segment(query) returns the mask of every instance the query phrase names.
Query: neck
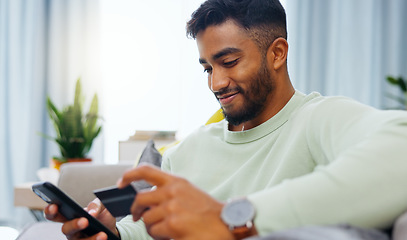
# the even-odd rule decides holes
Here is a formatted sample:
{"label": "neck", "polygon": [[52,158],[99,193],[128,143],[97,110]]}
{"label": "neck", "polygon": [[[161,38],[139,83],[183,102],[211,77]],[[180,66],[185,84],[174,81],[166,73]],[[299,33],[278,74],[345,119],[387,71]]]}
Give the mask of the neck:
{"label": "neck", "polygon": [[265,106],[263,110],[258,116],[251,120],[245,122],[238,125],[229,125],[229,131],[242,131],[251,129],[258,126],[267,121],[277,114],[288,102],[295,93],[295,89],[291,85],[286,89],[275,89],[272,94],[270,94],[266,101]]}

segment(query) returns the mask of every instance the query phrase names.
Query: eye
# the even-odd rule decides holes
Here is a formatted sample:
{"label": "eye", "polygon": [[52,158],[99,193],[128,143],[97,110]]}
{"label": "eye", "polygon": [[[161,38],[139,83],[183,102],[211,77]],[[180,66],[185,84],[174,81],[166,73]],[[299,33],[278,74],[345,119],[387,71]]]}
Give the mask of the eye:
{"label": "eye", "polygon": [[209,74],[212,73],[212,67],[206,67],[205,69],[204,67],[204,72]]}
{"label": "eye", "polygon": [[239,59],[238,58],[236,59],[231,61],[227,61],[222,64],[226,67],[232,67],[236,65]]}

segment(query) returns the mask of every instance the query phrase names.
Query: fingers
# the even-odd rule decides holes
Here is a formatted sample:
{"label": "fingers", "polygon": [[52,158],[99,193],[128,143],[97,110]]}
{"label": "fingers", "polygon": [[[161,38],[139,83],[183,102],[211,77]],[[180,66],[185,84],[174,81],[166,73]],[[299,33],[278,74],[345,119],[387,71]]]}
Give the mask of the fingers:
{"label": "fingers", "polygon": [[97,234],[88,239],[89,238],[81,239],[84,240],[108,240],[107,234],[103,233],[105,232],[101,232]]}
{"label": "fingers", "polygon": [[87,219],[85,218],[79,218],[67,222],[63,224],[62,229],[63,234],[67,236],[67,239],[72,240],[80,239],[85,240],[108,240],[107,235],[106,233],[102,232],[99,233],[89,237],[84,237],[84,236],[80,231],[88,227],[89,223]]}
{"label": "fingers", "polygon": [[88,205],[85,209],[89,214],[96,218],[105,208],[101,202],[98,198],[97,198],[88,204]]}
{"label": "fingers", "polygon": [[85,218],[78,218],[70,221],[65,222],[62,227],[62,231],[65,235],[69,236],[73,236],[76,234],[81,230],[85,229],[89,224],[88,220]]}
{"label": "fingers", "polygon": [[147,228],[150,228],[152,225],[157,223],[163,220],[165,216],[163,206],[154,206],[156,207],[151,207],[151,208],[143,212],[142,217],[145,224]]}
{"label": "fingers", "polygon": [[[58,206],[55,204],[49,204],[49,205],[45,207],[44,212],[46,219],[56,222],[66,222],[67,220],[66,218],[61,215],[58,211]],[[99,199],[95,198],[97,199],[94,200],[90,203],[88,205],[85,209],[89,214],[96,218],[105,208],[104,207],[101,203]]]}
{"label": "fingers", "polygon": [[44,210],[44,214],[46,218],[47,219],[56,222],[64,222],[68,220],[60,214],[59,214],[58,210],[58,206],[55,204],[51,204],[47,206],[46,207]]}
{"label": "fingers", "polygon": [[143,191],[138,193],[132,205],[130,210],[132,215],[133,215],[133,220],[135,221],[139,220],[142,215],[151,207],[153,207],[159,205],[165,200],[170,198],[169,194],[166,191],[167,187],[163,187],[161,188],[155,189],[147,191]]}
{"label": "fingers", "polygon": [[[183,237],[184,234],[178,229],[184,228],[186,227],[185,223],[180,222],[178,218],[173,216],[168,216],[165,220],[156,222],[155,223],[150,225],[146,225],[146,226],[148,233],[156,239],[196,239],[195,237],[191,238],[187,238]],[[205,238],[208,239],[212,239],[210,238]],[[143,218],[144,220],[144,216],[143,214]]]}
{"label": "fingers", "polygon": [[[86,218],[79,218],[69,221],[58,212],[58,206],[55,204],[49,204],[44,210],[44,214],[47,219],[52,221],[65,223],[62,226],[62,233],[67,236],[67,239],[72,240],[80,239],[83,240],[108,240],[106,233],[101,232],[93,236],[85,238],[80,231],[86,228],[90,224]],[[96,216],[104,209],[103,205],[99,204],[100,202],[94,200],[94,201],[89,204],[87,208],[91,215]]]}
{"label": "fingers", "polygon": [[[147,192],[143,192],[137,195],[136,199],[131,208],[131,212],[135,221],[142,217],[147,229],[148,233],[156,239],[168,239],[169,236],[173,237],[177,236],[178,231],[174,231],[176,228],[170,223],[174,223],[173,219],[178,219],[171,216],[175,213],[181,214],[182,212],[175,200],[171,200],[171,195],[168,191],[170,187],[168,185],[153,191]],[[149,206],[149,209],[146,210],[145,206]]]}
{"label": "fingers", "polygon": [[123,187],[127,186],[129,184],[133,181],[142,180],[144,180],[148,182],[153,185],[160,186],[164,185],[165,184],[173,178],[173,176],[160,170],[160,169],[154,166],[147,164],[142,164],[138,167],[127,171],[123,176],[117,183],[118,187],[122,188]]}

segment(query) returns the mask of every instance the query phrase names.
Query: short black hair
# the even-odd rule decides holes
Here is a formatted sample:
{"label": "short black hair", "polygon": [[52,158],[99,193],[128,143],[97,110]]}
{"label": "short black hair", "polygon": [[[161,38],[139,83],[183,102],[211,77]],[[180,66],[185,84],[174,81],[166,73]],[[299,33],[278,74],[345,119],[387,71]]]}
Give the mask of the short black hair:
{"label": "short black hair", "polygon": [[191,18],[187,23],[187,35],[188,35],[195,39],[199,32],[204,30],[208,27],[214,25],[219,25],[228,20],[232,20],[246,30],[250,35],[258,44],[260,48],[268,48],[270,45],[276,38],[281,37],[287,40],[286,19],[286,14],[284,9],[279,0],[207,0],[192,14]]}

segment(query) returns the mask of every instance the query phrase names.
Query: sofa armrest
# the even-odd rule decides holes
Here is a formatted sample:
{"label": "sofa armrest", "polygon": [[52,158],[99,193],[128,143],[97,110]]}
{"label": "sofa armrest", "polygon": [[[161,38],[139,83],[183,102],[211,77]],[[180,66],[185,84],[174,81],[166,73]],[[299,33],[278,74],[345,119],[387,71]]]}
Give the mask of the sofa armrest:
{"label": "sofa armrest", "polygon": [[112,165],[85,163],[66,163],[61,166],[60,175],[57,185],[68,195],[76,201],[80,205],[83,207],[87,206],[89,202],[96,198],[93,192],[93,190],[110,186],[115,185],[117,181],[125,171],[132,168],[133,164],[118,164]]}

